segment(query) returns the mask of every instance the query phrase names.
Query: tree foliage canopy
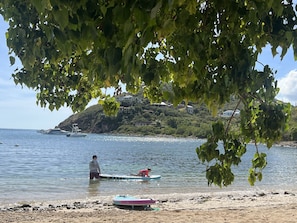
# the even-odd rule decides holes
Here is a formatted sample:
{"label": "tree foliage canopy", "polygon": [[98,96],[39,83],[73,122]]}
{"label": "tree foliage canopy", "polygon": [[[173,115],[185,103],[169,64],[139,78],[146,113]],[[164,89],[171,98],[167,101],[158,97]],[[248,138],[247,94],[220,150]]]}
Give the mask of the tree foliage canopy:
{"label": "tree foliage canopy", "polygon": [[[207,168],[206,175],[209,183],[227,187],[234,179],[231,168],[239,164],[249,142],[266,143],[269,149],[286,128],[291,106],[276,101],[275,97],[278,91],[277,84],[274,78],[274,74],[268,65],[256,66],[258,55],[264,47],[270,44],[273,56],[280,49],[281,59],[291,46],[297,56],[296,13],[292,0],[283,1],[277,0],[176,0],[169,1],[151,0],[83,0],[79,1],[39,0],[0,0],[0,12],[9,25],[7,33],[7,42],[10,52],[10,60],[13,65],[16,56],[21,60],[23,67],[16,70],[13,76],[15,83],[28,86],[37,92],[37,102],[44,107],[49,106],[50,110],[57,109],[66,104],[76,111],[83,110],[92,98],[100,98],[108,114],[114,114],[118,108],[115,100],[110,97],[105,98],[103,88],[113,87],[118,88],[122,82],[129,92],[136,92],[142,87],[146,97],[153,101],[169,100],[176,104],[183,100],[205,103],[213,113],[233,96],[238,97],[245,108],[241,112],[241,132],[230,131],[230,122],[213,123],[213,133],[205,144],[196,149],[200,161],[211,164]],[[250,171],[250,184],[262,178],[261,170],[266,166],[266,156],[256,150]],[[223,150],[218,148],[219,142],[223,143]]]}

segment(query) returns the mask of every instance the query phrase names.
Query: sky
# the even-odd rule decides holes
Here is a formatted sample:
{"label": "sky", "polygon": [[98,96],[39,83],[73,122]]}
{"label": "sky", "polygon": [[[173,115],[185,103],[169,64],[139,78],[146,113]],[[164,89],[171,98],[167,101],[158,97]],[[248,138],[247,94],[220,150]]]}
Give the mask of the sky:
{"label": "sky", "polygon": [[[51,111],[47,108],[42,108],[36,104],[36,93],[33,89],[29,89],[24,86],[23,88],[19,85],[15,85],[11,75],[16,67],[15,66],[11,67],[9,60],[8,49],[6,44],[5,33],[8,27],[8,25],[0,15],[0,98],[0,128],[17,129],[37,129],[35,130],[53,128],[73,114],[72,110],[70,108],[64,107],[56,111]],[[281,61],[278,55],[273,58],[271,54],[270,48],[266,47],[263,51],[259,59],[258,59],[261,63],[271,65],[269,66],[278,71],[275,77],[278,81],[278,85],[280,91],[276,98],[283,101],[290,102],[293,106],[297,105],[297,61],[294,61],[293,51],[290,49],[284,59]],[[95,103],[93,100],[90,105]]]}
{"label": "sky", "polygon": [[16,67],[16,66],[11,67],[9,59],[8,50],[6,43],[5,33],[9,25],[4,21],[2,16],[0,16],[0,86],[0,128],[17,129],[37,129],[35,130],[53,128],[73,114],[72,109],[64,107],[58,111],[51,112],[48,108],[42,108],[36,104],[36,93],[33,89],[29,89],[15,84],[11,75]]}

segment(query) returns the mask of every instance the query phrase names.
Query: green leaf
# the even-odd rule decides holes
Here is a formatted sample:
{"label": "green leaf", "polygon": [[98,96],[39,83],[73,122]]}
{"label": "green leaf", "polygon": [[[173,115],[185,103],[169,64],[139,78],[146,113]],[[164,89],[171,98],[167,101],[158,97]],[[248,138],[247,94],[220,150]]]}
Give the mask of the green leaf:
{"label": "green leaf", "polygon": [[61,30],[64,30],[67,26],[69,23],[69,19],[68,10],[65,8],[57,10],[53,13],[54,17],[56,21],[59,25]]}
{"label": "green leaf", "polygon": [[151,17],[152,19],[158,17],[156,16],[160,13],[160,9],[162,6],[162,1],[158,1],[157,3],[151,11]]}
{"label": "green leaf", "polygon": [[15,64],[15,57],[11,56],[9,57],[10,63],[11,66]]}
{"label": "green leaf", "polygon": [[103,110],[106,115],[111,116],[116,116],[119,110],[120,106],[119,102],[116,101],[115,98],[111,97],[105,97],[105,98],[100,100],[99,103],[100,104],[103,106]]}
{"label": "green leaf", "polygon": [[51,8],[50,0],[32,0],[32,4],[36,7],[36,10],[40,13],[44,13],[44,12],[47,8],[49,11],[52,7]]}

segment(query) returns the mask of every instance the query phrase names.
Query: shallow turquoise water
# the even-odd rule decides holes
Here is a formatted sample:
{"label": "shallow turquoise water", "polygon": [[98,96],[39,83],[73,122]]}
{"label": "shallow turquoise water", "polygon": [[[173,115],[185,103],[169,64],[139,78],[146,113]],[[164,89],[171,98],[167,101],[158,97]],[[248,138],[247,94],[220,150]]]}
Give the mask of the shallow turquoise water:
{"label": "shallow turquoise water", "polygon": [[[65,136],[40,134],[33,130],[18,130],[0,129],[0,204],[16,202],[38,200],[50,200],[80,198],[90,198],[98,195],[170,193],[187,192],[203,192],[221,190],[217,187],[208,187],[205,177],[205,166],[199,163],[195,150],[203,141],[194,139],[159,138],[153,137],[137,137],[102,135],[90,134],[86,137],[80,138],[70,138]],[[222,190],[252,190],[263,188],[295,188],[296,183],[297,149],[293,148],[274,147],[268,151],[263,145],[260,149],[268,153],[268,165],[264,172],[264,178],[262,182],[257,182],[255,187],[248,186],[247,177],[248,169],[255,148],[251,145],[248,152],[243,158],[242,164],[234,170],[236,179],[233,185]],[[98,182],[90,182],[88,178],[88,164],[93,154],[97,155],[103,173],[114,174],[128,174],[135,173],[140,169],[148,167],[152,168],[152,174],[162,174],[162,179],[148,182],[109,180],[102,180]]]}

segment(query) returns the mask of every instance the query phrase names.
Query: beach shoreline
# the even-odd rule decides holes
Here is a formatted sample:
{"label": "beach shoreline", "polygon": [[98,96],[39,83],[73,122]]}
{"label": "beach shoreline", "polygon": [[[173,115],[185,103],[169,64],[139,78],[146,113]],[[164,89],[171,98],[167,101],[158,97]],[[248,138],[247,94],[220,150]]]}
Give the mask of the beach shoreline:
{"label": "beach shoreline", "polygon": [[[62,154],[74,154],[74,156],[68,159],[63,169],[69,169],[69,162],[74,168],[66,174],[75,178],[65,178],[60,173],[60,160],[56,157],[61,157],[59,143],[55,144],[56,140],[50,140],[49,146],[43,147],[46,141],[35,134],[25,131],[23,138],[37,137],[34,146],[28,146],[30,152],[23,148],[30,142],[26,140],[18,141],[13,137],[3,151],[2,156],[6,158],[2,164],[6,174],[2,179],[0,206],[0,218],[2,223],[23,222],[28,223],[55,222],[59,223],[106,222],[211,222],[296,222],[297,191],[295,175],[296,171],[296,151],[297,143],[292,141],[278,143],[276,149],[279,153],[272,153],[268,164],[272,169],[266,173],[262,183],[253,187],[248,184],[246,175],[251,162],[242,167],[246,173],[239,170],[240,177],[238,181],[226,188],[208,187],[204,174],[200,174],[204,169],[197,166],[197,157],[193,149],[197,144],[195,140],[190,143],[191,140],[160,140],[135,140],[130,143],[130,139],[117,141],[112,138],[100,141],[100,154],[104,171],[108,173],[115,171],[121,166],[121,171],[129,173],[135,164],[143,167],[145,160],[141,160],[134,150],[129,150],[132,144],[146,151],[157,148],[152,154],[158,154],[154,158],[154,171],[164,176],[160,182],[156,181],[146,184],[146,183],[102,181],[98,184],[90,184],[88,179],[87,160],[80,157],[89,157],[98,143],[95,139],[82,150],[76,141],[71,143],[68,139],[63,140],[66,146]],[[147,210],[133,210],[129,208],[123,209],[113,205],[112,200],[118,194],[123,195],[130,195],[141,198],[151,198],[158,201]],[[164,148],[164,142],[168,143],[168,149],[164,149],[164,156],[159,156],[160,148]],[[121,162],[122,157],[128,158],[130,162]],[[15,162],[19,162],[19,169],[15,170]],[[185,172],[190,172],[189,178],[183,176]],[[15,159],[16,152],[24,152]],[[41,154],[33,159],[31,154]],[[47,162],[37,162],[46,158]],[[13,134],[6,132],[8,138]],[[175,153],[171,152],[173,148],[177,149]],[[51,151],[45,156],[44,151]],[[134,156],[127,156],[126,151]],[[266,151],[261,144],[260,149]],[[253,155],[252,148],[249,156]],[[169,172],[172,176],[164,175]],[[16,143],[21,146],[15,148]],[[18,177],[12,173],[19,173]],[[48,171],[49,166],[54,168]],[[102,141],[107,144],[101,145]],[[282,147],[293,147],[288,149]],[[142,154],[141,150],[136,150]]]}
{"label": "beach shoreline", "polygon": [[138,195],[135,197],[144,198],[152,198],[157,202],[146,210],[142,209],[120,208],[112,204],[113,196],[99,196],[91,199],[69,200],[46,202],[38,202],[4,205],[0,206],[0,214],[1,222],[30,222],[34,223],[49,222],[72,222],[76,223],[87,222],[257,222],[296,222],[296,212],[297,202],[296,191],[291,191],[276,190],[272,191],[253,191],[249,192],[231,191],[219,192],[197,193],[183,193],[161,194]]}
{"label": "beach shoreline", "polygon": [[290,147],[297,148],[297,141],[280,141],[279,143],[275,143],[275,146],[286,147]]}

